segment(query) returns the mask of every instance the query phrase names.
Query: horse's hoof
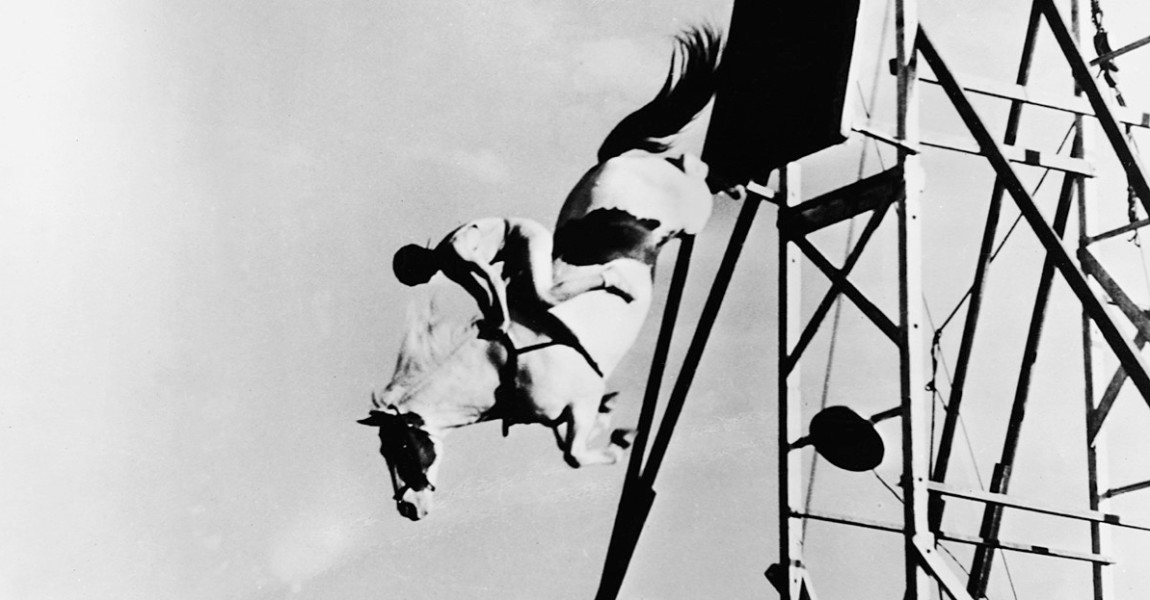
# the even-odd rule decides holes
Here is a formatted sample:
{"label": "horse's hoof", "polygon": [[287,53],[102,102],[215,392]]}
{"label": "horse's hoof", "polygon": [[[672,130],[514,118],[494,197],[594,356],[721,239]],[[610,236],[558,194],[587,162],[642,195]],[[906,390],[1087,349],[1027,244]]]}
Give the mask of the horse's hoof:
{"label": "horse's hoof", "polygon": [[610,438],[612,444],[620,448],[625,449],[629,448],[632,444],[637,434],[636,429],[629,429],[622,428],[612,431]]}
{"label": "horse's hoof", "polygon": [[614,410],[618,402],[617,398],[620,392],[615,390],[614,392],[610,392],[602,396],[599,408],[599,413],[608,414]]}

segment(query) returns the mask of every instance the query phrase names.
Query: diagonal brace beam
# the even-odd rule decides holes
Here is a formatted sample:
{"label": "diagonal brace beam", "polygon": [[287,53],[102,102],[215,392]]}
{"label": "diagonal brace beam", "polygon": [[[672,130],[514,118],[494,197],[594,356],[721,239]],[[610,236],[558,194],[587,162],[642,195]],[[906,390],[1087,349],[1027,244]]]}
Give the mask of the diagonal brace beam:
{"label": "diagonal brace beam", "polygon": [[1139,157],[1132,146],[1123,129],[1114,116],[1115,112],[1108,98],[1103,95],[1097,82],[1091,74],[1089,66],[1053,0],[1035,0],[1036,4],[1042,11],[1058,44],[1069,64],[1076,82],[1086,95],[1103,130],[1115,151],[1127,175],[1129,184],[1134,190],[1150,214],[1150,184]]}
{"label": "diagonal brace beam", "polygon": [[[833,282],[831,286],[812,315],[795,346],[785,358],[783,375],[789,374],[801,358],[805,350],[814,337],[821,325],[823,320],[842,290],[837,283]],[[870,238],[881,223],[886,211],[891,203],[887,202],[877,208],[869,220],[841,270],[842,275],[846,278],[858,261]]]}
{"label": "diagonal brace beam", "polygon": [[797,238],[792,240],[821,272],[839,289],[891,340],[898,344],[899,328],[893,322],[856,287],[848,280],[842,270],[835,268],[807,238]]}
{"label": "diagonal brace beam", "polygon": [[[1121,389],[1127,378],[1124,367],[1118,366],[1096,408],[1090,411],[1089,415],[1088,436],[1088,443],[1093,444]],[[1135,339],[1135,345],[1140,351],[1146,344],[1148,339],[1140,333]]]}
{"label": "diagonal brace beam", "polygon": [[963,92],[950,70],[930,41],[924,29],[920,25],[917,41],[918,48],[939,79],[961,117],[993,166],[1041,244],[1108,344],[1130,376],[1132,381],[1144,398],[1150,398],[1150,375],[1137,350],[1118,328],[1076,264],[1059,237],[1045,220],[1024,185],[1003,154],[1000,147]]}

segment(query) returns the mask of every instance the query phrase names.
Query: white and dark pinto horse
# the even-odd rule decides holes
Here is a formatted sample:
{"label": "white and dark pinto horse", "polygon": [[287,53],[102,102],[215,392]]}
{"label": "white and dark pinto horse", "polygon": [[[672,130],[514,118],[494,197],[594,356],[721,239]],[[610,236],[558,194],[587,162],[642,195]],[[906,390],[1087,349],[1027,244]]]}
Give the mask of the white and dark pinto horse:
{"label": "white and dark pinto horse", "polygon": [[443,437],[452,429],[486,420],[503,419],[505,423],[542,423],[552,428],[566,461],[573,467],[616,463],[628,442],[625,430],[617,430],[606,445],[592,449],[591,440],[610,425],[611,395],[605,395],[605,381],[637,337],[651,303],[653,269],[660,247],[674,236],[698,234],[711,214],[713,195],[707,184],[708,167],[693,155],[673,154],[667,140],[682,130],[709,102],[717,85],[720,43],[719,34],[708,28],[692,28],[680,36],[664,86],[653,100],[621,121],[601,145],[598,164],[583,177],[567,198],[557,221],[554,252],[556,282],[609,264],[627,280],[632,302],[600,289],[577,296],[545,313],[525,314],[515,302],[515,280],[509,286],[512,320],[508,339],[494,342],[477,338],[475,325],[445,322],[428,312],[410,322],[393,379],[378,397],[373,396],[374,409],[361,423],[379,428],[380,451],[388,463],[399,513],[415,521],[425,516],[431,507]]}

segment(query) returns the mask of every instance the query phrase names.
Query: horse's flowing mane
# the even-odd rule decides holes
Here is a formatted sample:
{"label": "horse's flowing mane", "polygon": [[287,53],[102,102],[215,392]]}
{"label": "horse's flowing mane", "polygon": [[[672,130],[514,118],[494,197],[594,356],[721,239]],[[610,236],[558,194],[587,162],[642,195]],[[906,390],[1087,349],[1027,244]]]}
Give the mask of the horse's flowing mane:
{"label": "horse's flowing mane", "polygon": [[670,144],[660,140],[676,134],[689,124],[711,99],[718,85],[721,36],[712,26],[691,27],[677,36],[670,67],[662,88],[653,100],[621,120],[603,142],[598,153],[598,162],[604,162],[629,150],[638,149],[653,153],[660,153],[669,149]]}
{"label": "horse's flowing mane", "polygon": [[444,316],[433,298],[423,302],[414,302],[408,306],[407,329],[402,342],[391,385],[404,386],[419,381],[444,362],[467,341],[472,338],[473,321],[452,320]]}

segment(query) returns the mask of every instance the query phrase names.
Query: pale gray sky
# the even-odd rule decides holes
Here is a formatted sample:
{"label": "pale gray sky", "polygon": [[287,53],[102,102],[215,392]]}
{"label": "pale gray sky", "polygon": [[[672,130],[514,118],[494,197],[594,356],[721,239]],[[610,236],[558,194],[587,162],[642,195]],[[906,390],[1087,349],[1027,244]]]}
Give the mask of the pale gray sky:
{"label": "pale gray sky", "polygon": [[[649,98],[663,81],[673,33],[702,19],[725,25],[730,1],[290,2],[115,2],[14,2],[0,8],[0,419],[0,598],[45,598],[589,598],[594,592],[616,505],[623,468],[568,469],[544,428],[519,427],[501,440],[498,425],[478,426],[449,437],[435,514],[411,524],[396,515],[374,432],[355,423],[390,374],[411,292],[391,279],[390,254],[402,244],[437,238],[464,219],[517,214],[549,222],[614,122]],[[622,596],[663,599],[774,597],[761,572],[776,558],[774,415],[775,230],[773,208],[763,207],[661,476],[659,495]],[[1025,434],[1016,488],[1082,506],[1077,323],[1065,286],[1057,286],[1032,427]],[[989,300],[991,315],[966,418],[984,475],[997,456],[1038,262],[1034,239],[1022,230],[1003,256]],[[989,169],[973,159],[928,153],[928,298],[936,319],[949,310],[967,285],[991,181]],[[1027,2],[925,3],[924,20],[956,69],[1012,79]],[[807,551],[822,599],[892,597],[902,588],[898,537],[814,525]],[[830,399],[869,412],[898,402],[894,349],[847,308]],[[895,520],[900,507],[872,476],[846,475],[821,468],[815,506]],[[1089,570],[1038,559],[1010,558],[1017,583],[1042,584],[1044,598],[1081,598]],[[737,207],[723,201],[701,242],[683,321],[687,334]],[[805,165],[807,197],[854,179],[862,144],[853,143]],[[635,419],[658,313],[611,385],[624,391],[620,420]],[[860,286],[879,294],[894,315],[895,250],[892,240],[875,244],[860,265]],[[1003,535],[1083,548],[1086,529],[1010,517]],[[1115,44],[1146,35],[1147,12],[1133,0],[1106,3]],[[1137,399],[1123,395],[1114,418],[1118,448],[1136,448],[1150,416]],[[1138,566],[1150,558],[1144,538],[1118,535],[1128,553],[1118,581],[1132,599],[1150,587]],[[1150,105],[1150,58],[1121,62],[1128,99]],[[1143,454],[1114,452],[1116,484],[1150,478]],[[924,118],[932,128],[960,131],[940,93],[928,90]],[[1138,255],[1118,241],[1112,256],[1144,302]],[[1056,145],[1066,121],[1040,118],[1026,127],[1046,148]],[[817,403],[826,338],[813,346],[806,398]],[[1039,64],[1038,84],[1062,92],[1069,87],[1053,58]],[[867,91],[878,52],[871,42],[859,58]],[[1103,218],[1119,223],[1125,214],[1120,186]],[[883,2],[868,8],[864,33],[878,33]],[[812,308],[825,286],[811,268],[806,297]],[[842,246],[843,228],[824,234],[828,256]],[[966,455],[952,473],[976,486]],[[1000,573],[991,584],[995,599],[1010,597]],[[439,293],[467,305],[461,291],[439,284]],[[878,469],[890,482],[897,480],[897,459]],[[884,75],[879,99],[889,104],[892,79]],[[1005,111],[980,103],[999,128]],[[897,433],[890,423],[882,428],[896,456]],[[1136,509],[1146,501],[1133,495],[1119,507]],[[1044,186],[1046,207],[1057,184],[1054,177]],[[670,263],[658,270],[663,297]],[[894,123],[889,105],[875,119]],[[975,514],[956,510],[955,525]]]}

